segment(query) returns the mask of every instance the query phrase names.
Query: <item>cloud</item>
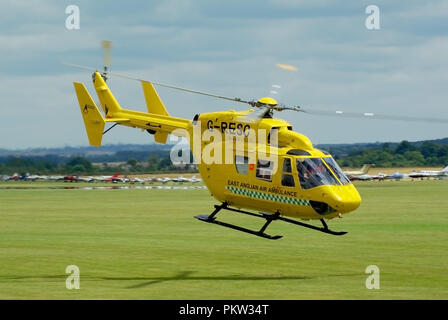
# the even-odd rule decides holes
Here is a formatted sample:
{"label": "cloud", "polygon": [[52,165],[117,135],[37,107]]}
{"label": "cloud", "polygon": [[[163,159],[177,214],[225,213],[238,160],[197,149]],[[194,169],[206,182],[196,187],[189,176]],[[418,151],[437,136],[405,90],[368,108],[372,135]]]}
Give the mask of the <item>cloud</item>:
{"label": "cloud", "polygon": [[[103,2],[76,1],[81,11],[81,29],[76,31],[65,30],[65,8],[71,1],[53,2],[33,0],[25,2],[9,1],[0,3],[0,66],[2,73],[0,78],[1,110],[6,119],[0,130],[1,138],[0,147],[21,147],[74,144],[84,146],[87,142],[72,85],[73,80],[85,82],[91,90],[89,72],[73,70],[59,63],[64,61],[102,68],[101,39],[113,40],[111,69],[152,80],[243,99],[255,99],[268,95],[272,84],[282,85],[275,98],[281,102],[305,107],[413,115],[448,117],[445,108],[448,67],[448,34],[444,26],[448,13],[445,1],[399,3],[387,1],[376,1],[381,11],[381,30],[369,31],[364,27],[366,1],[349,3],[320,0],[313,2],[281,0],[265,1],[228,1],[224,3],[205,1],[133,1],[125,5],[114,1],[105,7]],[[390,121],[342,120],[291,113],[277,113],[279,117],[287,118],[297,130],[309,135],[312,141],[321,143],[436,138],[446,137],[446,130],[441,125],[399,123]],[[160,94],[171,114],[191,119],[196,113],[233,109],[239,110],[245,106],[160,88]],[[144,101],[139,83],[113,78],[108,82],[121,104],[144,111]],[[147,142],[153,139],[145,133],[127,128],[116,128],[105,136],[105,142]],[[279,62],[298,67],[298,72],[290,72],[274,67]]]}

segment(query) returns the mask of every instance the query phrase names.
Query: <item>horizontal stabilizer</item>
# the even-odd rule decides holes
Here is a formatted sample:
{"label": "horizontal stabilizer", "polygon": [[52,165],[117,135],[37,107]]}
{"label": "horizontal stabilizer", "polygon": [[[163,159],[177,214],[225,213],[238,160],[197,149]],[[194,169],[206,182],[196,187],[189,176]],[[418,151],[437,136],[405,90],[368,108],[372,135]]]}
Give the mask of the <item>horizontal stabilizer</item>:
{"label": "horizontal stabilizer", "polygon": [[125,123],[131,122],[130,121],[130,119],[126,118],[105,118],[104,121],[107,122]]}

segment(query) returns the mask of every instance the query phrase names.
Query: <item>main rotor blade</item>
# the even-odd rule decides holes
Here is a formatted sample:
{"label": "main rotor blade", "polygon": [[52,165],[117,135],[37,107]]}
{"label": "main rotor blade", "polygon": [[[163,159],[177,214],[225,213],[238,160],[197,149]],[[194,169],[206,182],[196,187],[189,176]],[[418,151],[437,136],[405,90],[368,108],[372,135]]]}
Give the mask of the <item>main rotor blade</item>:
{"label": "main rotor blade", "polygon": [[[256,101],[246,101],[236,97],[234,98],[227,97],[210,93],[176,86],[171,85],[138,78],[123,74],[115,72],[108,72],[108,75],[119,77],[142,82],[147,82],[157,86],[178,90],[186,92],[198,94],[226,100],[236,102],[247,104],[251,106],[256,106]],[[91,71],[98,71],[98,69],[80,65],[69,63],[63,62],[64,65]]]}
{"label": "main rotor blade", "polygon": [[182,91],[192,93],[203,95],[226,100],[236,102],[247,104],[248,104],[252,106],[256,103],[252,101],[246,101],[239,98],[232,98],[214,94],[206,92],[180,87],[175,86],[167,84],[151,81],[137,78],[122,74],[114,72],[110,72],[109,74],[112,75],[133,80],[152,83],[154,85],[163,87]]}
{"label": "main rotor blade", "polygon": [[302,109],[298,110],[308,114],[315,115],[331,116],[353,118],[373,119],[382,120],[393,120],[398,121],[419,122],[444,123],[448,123],[448,119],[444,118],[436,118],[420,117],[404,116],[400,116],[380,114],[368,112],[347,112],[339,110],[334,111],[318,109]]}
{"label": "main rotor blade", "polygon": [[[266,113],[272,110],[278,111],[289,110],[306,113],[311,115],[332,116],[339,117],[356,118],[400,121],[419,122],[444,123],[448,123],[448,118],[435,118],[421,117],[403,116],[387,115],[368,112],[347,112],[339,110],[305,109],[299,106],[286,106],[282,104],[271,106],[261,105],[254,101],[246,101],[239,98],[232,98],[205,92],[184,88],[162,83],[155,82],[138,78],[115,72],[108,72],[109,75],[115,76],[137,81],[151,83],[154,85],[182,91],[192,93],[213,97],[230,101],[247,104],[253,107],[257,107],[257,109],[242,119],[248,122],[254,122],[258,121],[264,117]],[[94,68],[70,63],[62,62],[65,65],[91,71],[100,71],[96,68]]]}
{"label": "main rotor blade", "polygon": [[299,112],[303,112],[303,109],[299,106],[287,106],[283,104],[279,104],[276,106],[274,106],[271,108],[277,111],[290,110]]}
{"label": "main rotor blade", "polygon": [[75,64],[70,63],[66,62],[62,62],[62,64],[68,66],[72,67],[86,70],[90,71],[94,71],[94,72],[98,71],[99,72],[98,68],[94,68],[92,67],[86,66]]}

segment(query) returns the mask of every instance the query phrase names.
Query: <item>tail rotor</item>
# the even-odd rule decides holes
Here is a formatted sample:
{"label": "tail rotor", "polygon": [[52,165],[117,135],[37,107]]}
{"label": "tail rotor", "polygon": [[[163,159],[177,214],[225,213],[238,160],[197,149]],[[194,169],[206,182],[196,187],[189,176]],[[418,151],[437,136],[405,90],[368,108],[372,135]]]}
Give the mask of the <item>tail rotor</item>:
{"label": "tail rotor", "polygon": [[102,40],[101,42],[101,46],[103,51],[103,54],[104,70],[102,74],[102,75],[105,81],[107,80],[107,76],[108,70],[110,67],[111,58],[111,54],[112,42],[107,40]]}

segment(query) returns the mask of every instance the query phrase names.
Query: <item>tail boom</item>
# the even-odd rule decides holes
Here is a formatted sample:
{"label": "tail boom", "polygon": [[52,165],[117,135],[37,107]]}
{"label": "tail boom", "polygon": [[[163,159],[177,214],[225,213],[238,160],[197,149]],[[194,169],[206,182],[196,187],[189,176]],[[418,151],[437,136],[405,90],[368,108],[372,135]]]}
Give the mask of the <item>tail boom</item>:
{"label": "tail boom", "polygon": [[[147,83],[143,84],[145,98],[148,108],[148,113],[125,109],[121,108],[117,101],[99,72],[94,72],[94,86],[100,101],[105,117],[104,118],[85,87],[83,83],[74,82],[74,85],[89,141],[92,146],[100,146],[102,141],[102,136],[106,122],[114,122],[122,125],[145,130],[154,136],[156,142],[161,143],[166,143],[168,134],[174,134],[178,136],[188,136],[192,127],[192,121],[185,119],[170,116],[152,85]],[[184,129],[179,131],[178,129]]]}

